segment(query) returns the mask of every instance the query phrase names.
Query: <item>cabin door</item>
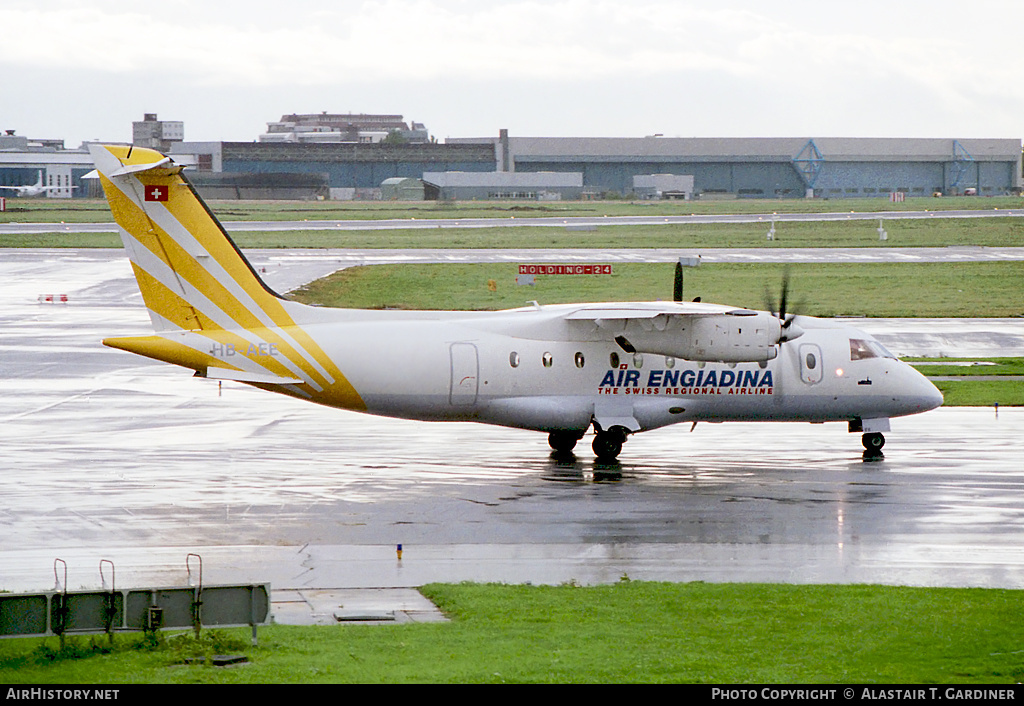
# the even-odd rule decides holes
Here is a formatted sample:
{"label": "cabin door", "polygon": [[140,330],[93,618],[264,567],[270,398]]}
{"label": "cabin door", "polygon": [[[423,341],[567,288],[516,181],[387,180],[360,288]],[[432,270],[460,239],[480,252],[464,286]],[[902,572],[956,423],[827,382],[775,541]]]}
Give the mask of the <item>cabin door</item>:
{"label": "cabin door", "polygon": [[450,394],[450,403],[454,406],[470,406],[476,403],[479,387],[478,383],[479,369],[477,348],[474,344],[465,342],[451,343],[450,350],[451,373]]}

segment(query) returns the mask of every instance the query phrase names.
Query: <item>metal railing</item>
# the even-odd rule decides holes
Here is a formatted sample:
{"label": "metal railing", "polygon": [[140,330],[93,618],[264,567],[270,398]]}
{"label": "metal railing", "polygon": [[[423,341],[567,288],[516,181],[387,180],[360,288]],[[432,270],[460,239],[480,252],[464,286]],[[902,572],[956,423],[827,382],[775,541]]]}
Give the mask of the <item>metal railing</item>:
{"label": "metal railing", "polygon": [[[0,593],[0,638],[60,636],[107,633],[112,639],[115,633],[192,628],[198,637],[203,627],[252,627],[252,641],[256,643],[257,626],[270,624],[270,583],[203,586],[202,580],[202,558],[195,553],[186,556],[189,586],[119,589],[115,587],[115,568],[112,561],[103,558],[99,563],[102,589],[67,591],[67,564],[59,558],[54,561],[55,584],[62,588],[34,593]],[[198,564],[198,574],[193,577],[193,562]],[[59,573],[59,565],[63,565],[63,581]],[[109,570],[109,589],[105,569]]]}

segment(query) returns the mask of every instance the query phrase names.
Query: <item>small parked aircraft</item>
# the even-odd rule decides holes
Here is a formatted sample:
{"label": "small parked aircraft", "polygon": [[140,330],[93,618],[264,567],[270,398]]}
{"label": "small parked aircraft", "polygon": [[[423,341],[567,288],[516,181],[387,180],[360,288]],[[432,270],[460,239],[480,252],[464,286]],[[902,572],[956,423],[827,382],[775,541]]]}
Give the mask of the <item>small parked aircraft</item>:
{"label": "small parked aircraft", "polygon": [[74,189],[78,187],[70,185],[43,185],[42,181],[43,179],[42,171],[39,170],[36,183],[31,185],[11,186],[0,186],[0,189],[13,190],[17,192],[17,196],[22,197],[31,197],[38,196],[50,191],[65,189]]}
{"label": "small parked aircraft", "polygon": [[615,460],[629,435],[681,422],[768,421],[847,422],[851,432],[861,432],[867,453],[881,449],[890,418],[930,410],[942,404],[942,394],[916,370],[897,359],[869,335],[834,321],[787,313],[785,285],[777,313],[695,302],[626,302],[532,306],[498,312],[365,310],[311,307],[281,297],[265,285],[170,158],[141,147],[91,145],[92,155],[155,329],[155,335],[105,339],[106,345],[188,368],[208,379],[233,380],[318,403],[379,415],[421,420],[472,421],[547,432],[551,448],[566,453],[593,427],[593,450],[600,461]]}

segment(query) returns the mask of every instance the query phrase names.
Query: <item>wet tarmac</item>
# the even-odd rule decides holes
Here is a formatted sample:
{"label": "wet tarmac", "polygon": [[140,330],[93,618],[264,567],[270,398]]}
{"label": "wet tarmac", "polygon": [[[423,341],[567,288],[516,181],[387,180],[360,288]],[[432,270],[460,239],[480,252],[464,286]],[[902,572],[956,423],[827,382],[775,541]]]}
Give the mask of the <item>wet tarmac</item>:
{"label": "wet tarmac", "polygon": [[[66,560],[70,588],[99,586],[99,560],[114,560],[119,586],[183,584],[187,552],[201,554],[206,583],[269,581],[277,590],[400,589],[435,581],[608,582],[622,578],[681,581],[881,582],[891,584],[1024,587],[1024,465],[1021,461],[1024,409],[944,409],[893,421],[883,459],[864,460],[858,435],[848,434],[844,425],[742,424],[678,426],[637,435],[626,444],[619,465],[596,465],[585,438],[576,456],[552,457],[543,434],[468,424],[431,424],[376,418],[311,405],[239,385],[192,378],[178,369],[102,347],[104,336],[146,333],[150,327],[124,257],[104,251],[9,251],[0,256],[0,445],[4,461],[3,503],[0,507],[0,589],[16,591],[52,588],[54,558]],[[980,347],[992,355],[1024,355],[1024,320],[931,321],[865,320],[860,324],[897,349],[941,344],[947,355]],[[251,258],[282,291],[337,267],[329,258],[296,259],[262,251]],[[39,303],[38,294],[67,292],[69,303]]]}

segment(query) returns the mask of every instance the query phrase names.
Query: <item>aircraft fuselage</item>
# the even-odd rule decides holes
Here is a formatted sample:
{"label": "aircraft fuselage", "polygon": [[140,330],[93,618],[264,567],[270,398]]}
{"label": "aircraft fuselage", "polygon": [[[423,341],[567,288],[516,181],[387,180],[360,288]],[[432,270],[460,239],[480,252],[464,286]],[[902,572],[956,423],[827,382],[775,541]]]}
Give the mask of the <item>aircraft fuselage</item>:
{"label": "aircraft fuselage", "polygon": [[[851,341],[874,341],[870,336],[854,328],[812,317],[797,317],[804,334],[799,339],[781,344],[778,356],[768,362],[696,362],[640,351],[631,354],[609,340],[590,340],[565,322],[562,306],[499,312],[372,312],[373,317],[305,327],[357,391],[367,413],[413,419],[474,421],[545,431],[586,430],[594,419],[639,432],[685,421],[845,421],[894,417],[923,411],[941,404],[941,397],[929,381],[907,363],[879,354],[852,360]],[[312,395],[292,389],[290,393],[332,406],[355,407],[328,388]],[[243,355],[261,357],[272,350],[269,343],[244,350],[231,350],[225,361]]]}

